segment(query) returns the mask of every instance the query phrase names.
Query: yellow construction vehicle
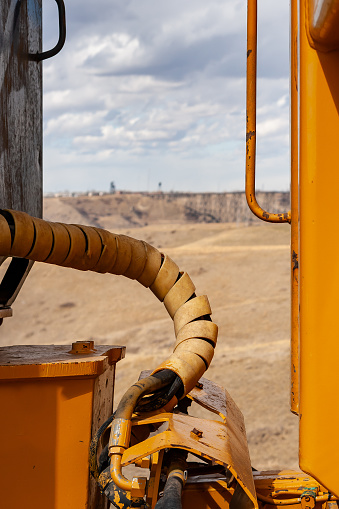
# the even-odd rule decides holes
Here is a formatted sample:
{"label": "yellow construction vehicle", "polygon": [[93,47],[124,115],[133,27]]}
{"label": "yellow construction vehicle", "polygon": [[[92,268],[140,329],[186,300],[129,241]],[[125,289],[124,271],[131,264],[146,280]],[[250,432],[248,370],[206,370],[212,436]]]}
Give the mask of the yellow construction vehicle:
{"label": "yellow construction vehicle", "polygon": [[[57,47],[47,52],[41,53],[41,39],[34,33],[41,28],[41,1],[33,0],[26,3],[7,0],[1,3],[3,43],[1,58],[1,100],[2,104],[0,214],[0,259],[13,258],[0,285],[0,320],[11,315],[11,306],[33,262],[51,263],[80,270],[121,275],[136,280],[151,291],[164,305],[174,324],[175,342],[172,355],[153,370],[142,372],[137,382],[125,393],[113,414],[114,366],[124,355],[124,346],[97,346],[91,341],[77,342],[70,346],[0,347],[1,456],[0,469],[0,502],[3,509],[85,509],[137,507],[178,509],[253,508],[268,506],[334,509],[339,499],[338,367],[339,347],[336,313],[339,282],[338,258],[339,242],[336,234],[337,198],[339,186],[336,146],[339,129],[339,0],[291,0],[291,211],[274,214],[263,210],[257,202],[255,192],[257,0],[248,0],[246,181],[246,197],[251,210],[264,221],[291,224],[291,411],[300,417],[300,471],[255,471],[251,466],[242,414],[226,390],[202,376],[212,360],[218,332],[207,297],[199,295],[190,277],[169,257],[145,242],[92,227],[47,222],[41,219],[41,136],[30,125],[41,126],[41,60],[52,56],[61,49],[65,38],[65,14],[62,0],[58,0],[60,35]],[[201,419],[188,414],[192,401],[210,411],[211,419]],[[18,100],[12,101],[16,90],[24,90]]]}

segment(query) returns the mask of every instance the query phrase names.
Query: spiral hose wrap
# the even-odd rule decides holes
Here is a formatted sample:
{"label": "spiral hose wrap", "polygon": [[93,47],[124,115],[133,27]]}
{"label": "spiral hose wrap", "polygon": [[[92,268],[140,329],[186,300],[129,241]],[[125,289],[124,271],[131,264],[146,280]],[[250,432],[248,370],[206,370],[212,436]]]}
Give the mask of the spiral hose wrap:
{"label": "spiral hose wrap", "polygon": [[85,271],[90,270],[95,272],[122,275],[138,281],[152,292],[163,303],[174,323],[176,341],[173,354],[157,368],[154,373],[166,369],[175,372],[183,382],[184,390],[182,397],[192,389],[209,365],[212,359],[217,338],[218,328],[210,319],[211,310],[207,296],[196,296],[194,284],[187,273],[181,272],[175,262],[168,256],[163,254],[147,243],[127,236],[114,234],[99,228],[71,224],[55,223],[32,217],[25,213],[11,210],[0,210],[0,256],[19,257]]}

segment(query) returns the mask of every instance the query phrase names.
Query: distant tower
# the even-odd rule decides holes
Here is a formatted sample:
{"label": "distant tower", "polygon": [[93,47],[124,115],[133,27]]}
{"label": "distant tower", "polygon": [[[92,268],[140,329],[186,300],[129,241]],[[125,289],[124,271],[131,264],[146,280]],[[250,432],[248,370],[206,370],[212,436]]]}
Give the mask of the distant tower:
{"label": "distant tower", "polygon": [[159,182],[158,185],[158,192],[161,192],[162,188],[162,182]]}
{"label": "distant tower", "polygon": [[111,181],[110,184],[110,194],[115,194],[116,189],[114,181]]}

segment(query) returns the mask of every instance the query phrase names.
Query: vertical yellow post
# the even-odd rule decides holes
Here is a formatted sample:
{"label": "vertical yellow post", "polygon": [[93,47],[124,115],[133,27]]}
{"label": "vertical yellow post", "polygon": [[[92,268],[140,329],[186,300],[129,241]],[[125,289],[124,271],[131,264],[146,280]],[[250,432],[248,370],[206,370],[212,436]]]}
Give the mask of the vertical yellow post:
{"label": "vertical yellow post", "polygon": [[[339,120],[339,50],[323,51],[314,49],[310,32],[309,20],[315,18],[308,12],[316,4],[304,0],[300,0],[299,6],[300,18],[300,53],[299,58],[300,80],[299,96],[300,106],[300,157],[299,161],[300,197],[300,266],[299,270],[300,320],[300,467],[315,478],[335,495],[339,496],[339,435],[338,431],[339,413],[338,397],[339,389],[338,363],[339,353],[338,295],[339,291],[339,254],[338,209],[339,175],[338,148]],[[316,7],[332,5],[338,6],[338,1],[326,2],[319,0]],[[335,27],[338,33],[338,22]]]}
{"label": "vertical yellow post", "polygon": [[299,253],[298,239],[299,219],[299,210],[298,163],[298,134],[299,130],[298,121],[298,0],[291,0],[291,53],[290,57],[291,67],[290,82],[291,104],[291,411],[297,415],[299,412],[299,295],[298,291]]}
{"label": "vertical yellow post", "polygon": [[89,342],[83,342],[84,349],[64,346],[20,346],[0,348],[0,397],[1,417],[0,422],[1,448],[0,479],[1,507],[11,509],[94,509],[108,507],[106,501],[101,499],[95,484],[89,477],[88,455],[91,436],[112,413],[115,364],[124,354],[124,348],[100,346],[86,350]]}

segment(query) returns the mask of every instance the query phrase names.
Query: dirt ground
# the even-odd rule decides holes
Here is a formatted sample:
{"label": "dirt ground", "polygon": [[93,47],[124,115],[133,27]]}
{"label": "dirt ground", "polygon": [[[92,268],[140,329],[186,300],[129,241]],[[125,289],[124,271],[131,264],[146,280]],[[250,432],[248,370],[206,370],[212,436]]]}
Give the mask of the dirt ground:
{"label": "dirt ground", "polygon": [[[171,256],[181,268],[189,273],[197,288],[197,295],[208,294],[213,312],[213,319],[219,326],[219,340],[211,366],[205,376],[226,387],[244,414],[252,463],[256,469],[297,468],[297,444],[298,419],[289,411],[289,340],[290,336],[289,225],[251,224],[223,224],[163,224],[119,231],[149,242]],[[150,292],[136,282],[119,276],[77,272],[71,269],[55,267],[36,263],[33,268],[14,306],[14,318],[6,319],[0,330],[2,345],[25,344],[69,344],[76,340],[93,338],[97,344],[127,345],[126,358],[118,363],[117,369],[115,402],[119,400],[124,391],[137,379],[141,370],[154,368],[170,354],[174,341],[173,325],[165,309]]]}

